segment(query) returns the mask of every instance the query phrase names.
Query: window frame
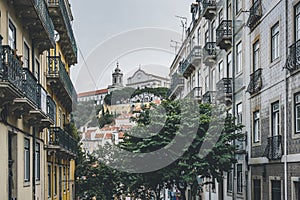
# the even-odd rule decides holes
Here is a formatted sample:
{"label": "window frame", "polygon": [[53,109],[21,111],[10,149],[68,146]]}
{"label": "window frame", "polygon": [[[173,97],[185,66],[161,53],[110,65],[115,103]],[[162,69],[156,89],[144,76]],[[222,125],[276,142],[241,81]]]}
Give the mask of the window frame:
{"label": "window frame", "polygon": [[[256,179],[252,179],[253,187],[253,194],[259,194],[259,197],[261,198],[257,199],[254,197],[256,196],[253,196],[253,200],[262,200],[262,179],[258,178],[254,178]],[[258,181],[259,185],[259,186],[260,187],[255,187],[255,181]],[[259,191],[256,191],[256,189],[257,189],[259,188]]]}
{"label": "window frame", "polygon": [[238,194],[242,194],[243,192],[243,165],[241,163],[237,163],[237,167],[236,165],[237,169],[237,192]]}
{"label": "window frame", "polygon": [[261,111],[257,110],[253,112],[253,121],[252,125],[253,129],[253,135],[252,133],[253,139],[254,140],[252,140],[254,144],[256,144],[260,143],[261,139],[260,128],[260,112]]}
{"label": "window frame", "polygon": [[[252,59],[253,65],[252,65],[253,67],[252,68],[254,73],[257,69],[261,68],[260,55],[260,41],[258,40],[254,42],[252,46]],[[257,58],[257,63],[256,61]]]}
{"label": "window frame", "polygon": [[237,124],[242,124],[242,118],[243,120],[242,116],[243,112],[242,102],[241,102],[236,105],[237,111]]}
{"label": "window frame", "polygon": [[[295,134],[298,135],[300,134],[300,91],[298,94],[297,92],[294,96],[294,114],[295,112],[294,116],[295,130]],[[299,109],[299,115],[298,117],[297,109]]]}
{"label": "window frame", "polygon": [[51,198],[52,196],[52,185],[51,174],[51,170],[52,168],[50,163],[48,163],[48,170],[47,168],[48,175],[47,173],[48,179],[48,198]]}
{"label": "window frame", "polygon": [[24,41],[23,46],[24,44],[23,49],[24,59],[23,63],[24,61],[23,67],[29,69],[30,67],[30,48],[28,44]]}
{"label": "window frame", "polygon": [[[271,136],[275,136],[280,135],[280,106],[279,101],[277,101],[271,104]],[[274,106],[278,105],[277,106],[279,107],[274,108]]]}
{"label": "window frame", "polygon": [[30,162],[30,139],[25,137],[24,140],[24,181],[25,183],[29,183],[30,181],[30,167],[31,169]]}
{"label": "window frame", "polygon": [[232,170],[231,170],[227,172],[227,189],[226,187],[227,193],[231,193],[233,190],[233,179],[232,181],[233,177],[233,173]]}
{"label": "window frame", "polygon": [[273,62],[279,58],[280,56],[279,48],[280,44],[279,46],[280,29],[279,22],[276,22],[271,28],[271,62]]}
{"label": "window frame", "polygon": [[236,46],[236,74],[238,74],[242,72],[242,60],[243,62],[242,55],[242,41],[240,41]]}
{"label": "window frame", "polygon": [[[16,34],[17,30],[16,27],[12,21],[13,20],[9,19],[8,24],[8,44],[13,50],[17,48],[17,32]],[[12,35],[10,34],[11,32],[12,34]]]}
{"label": "window frame", "polygon": [[[295,5],[294,10],[294,27],[295,33],[294,31],[295,41],[296,41],[300,40],[300,3],[299,3]],[[298,13],[297,10],[297,9],[299,9]],[[299,19],[299,23],[298,21]]]}
{"label": "window frame", "polygon": [[40,155],[41,157],[40,143],[36,142],[35,147],[35,179],[36,181],[40,181],[41,175],[40,169],[41,165],[41,160]]}

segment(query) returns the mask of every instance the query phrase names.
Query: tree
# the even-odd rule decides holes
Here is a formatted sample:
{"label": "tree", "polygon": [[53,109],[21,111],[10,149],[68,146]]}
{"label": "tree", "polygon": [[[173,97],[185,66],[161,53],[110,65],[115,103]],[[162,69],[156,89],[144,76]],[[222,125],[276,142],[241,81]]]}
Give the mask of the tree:
{"label": "tree", "polygon": [[[185,150],[181,157],[175,159],[174,162],[167,166],[154,172],[141,174],[143,186],[153,191],[158,187],[162,186],[166,183],[175,183],[182,193],[181,197],[185,200],[184,193],[188,184],[193,186],[197,185],[196,175],[200,175],[218,181],[222,180],[222,172],[231,170],[232,164],[236,162],[235,158],[232,156],[237,147],[232,145],[232,141],[243,137],[239,132],[243,126],[234,125],[234,118],[225,112],[221,112],[216,115],[216,111],[221,110],[217,106],[213,106],[209,104],[200,104],[196,113],[186,107],[194,103],[190,100],[185,100],[185,106],[178,101],[171,102],[167,101],[162,102],[162,107],[165,112],[164,116],[159,108],[154,109],[150,115],[145,111],[137,121],[140,122],[138,126],[132,129],[126,136],[123,143],[119,144],[121,148],[138,153],[137,157],[142,157],[159,149],[165,148],[168,144],[172,143],[175,137],[179,138],[176,144]],[[163,162],[166,158],[164,154],[156,156],[156,162]],[[197,129],[193,128],[194,124],[198,124]],[[150,123],[149,122],[148,116],[151,116]],[[147,137],[139,137],[144,135],[147,134]],[[147,167],[148,163],[144,166]],[[157,127],[160,127],[158,131]],[[187,141],[193,141],[190,143]],[[187,145],[182,144],[187,143]]]}

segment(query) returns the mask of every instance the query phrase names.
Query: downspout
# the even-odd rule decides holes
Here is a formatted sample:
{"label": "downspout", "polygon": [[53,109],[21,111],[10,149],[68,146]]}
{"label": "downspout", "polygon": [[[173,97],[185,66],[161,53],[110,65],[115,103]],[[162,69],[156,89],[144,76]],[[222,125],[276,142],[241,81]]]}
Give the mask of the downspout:
{"label": "downspout", "polygon": [[[285,102],[284,121],[284,199],[287,200],[288,198],[288,185],[287,160],[287,128],[288,102],[288,87],[287,76],[287,72],[285,69],[285,78],[284,76],[285,84]],[[285,25],[286,29],[285,33],[286,39],[285,37],[286,43],[286,59],[288,55],[288,15],[288,0],[285,0],[285,14],[286,21]]]}
{"label": "downspout", "polygon": [[[235,116],[235,65],[236,67],[235,62],[235,1],[232,1],[232,29],[231,27],[232,33],[232,53],[231,51],[232,57],[232,114],[234,118]],[[235,200],[236,198],[236,190],[237,192],[236,183],[236,164],[233,164],[233,180],[232,195],[232,199]],[[236,145],[236,141],[234,140],[233,139],[233,143],[234,147]],[[235,160],[236,157],[235,152],[235,150],[233,154]],[[227,74],[229,74],[229,69],[227,69]],[[236,124],[235,120],[233,121],[234,125]],[[230,76],[226,77],[229,78],[229,77]]]}
{"label": "downspout", "polygon": [[[36,187],[35,178],[36,180],[35,173],[35,153],[36,149],[35,151],[36,137],[36,131],[35,127],[32,128],[33,142],[33,149],[32,156],[33,154],[32,161],[33,159],[32,166],[33,164],[32,171],[32,199],[35,200],[36,198]],[[35,53],[34,49],[35,45],[34,41],[32,41],[32,46],[31,50],[32,58],[32,73],[34,73],[35,69]]]}

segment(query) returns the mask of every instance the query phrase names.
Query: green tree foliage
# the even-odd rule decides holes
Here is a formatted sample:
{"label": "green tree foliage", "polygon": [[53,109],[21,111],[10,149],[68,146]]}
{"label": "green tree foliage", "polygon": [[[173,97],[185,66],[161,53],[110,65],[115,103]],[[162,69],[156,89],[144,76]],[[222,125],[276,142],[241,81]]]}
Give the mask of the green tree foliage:
{"label": "green tree foliage", "polygon": [[114,116],[107,111],[108,112],[104,112],[104,110],[102,110],[102,114],[99,119],[98,122],[100,128],[104,127],[105,125],[110,124],[114,122]]}
{"label": "green tree foliage", "polygon": [[97,116],[101,106],[95,106],[95,103],[92,99],[91,101],[83,102],[78,102],[77,106],[75,111],[73,111],[73,117],[77,127],[78,128],[87,124],[91,126],[98,126],[98,121],[96,116]]}

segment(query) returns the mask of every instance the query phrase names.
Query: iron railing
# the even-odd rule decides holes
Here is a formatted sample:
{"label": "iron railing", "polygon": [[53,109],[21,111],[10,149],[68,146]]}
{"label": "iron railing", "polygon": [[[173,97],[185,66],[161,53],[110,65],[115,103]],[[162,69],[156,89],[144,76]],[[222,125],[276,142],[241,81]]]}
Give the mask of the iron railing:
{"label": "iron railing", "polygon": [[232,84],[232,78],[222,78],[216,85],[216,86],[218,93],[225,94],[231,94],[232,92],[232,87],[231,82]]}
{"label": "iron railing", "polygon": [[289,47],[289,55],[286,62],[285,67],[286,68],[291,72],[295,71],[296,70],[300,69],[300,40],[297,41]]}
{"label": "iron railing", "polygon": [[208,91],[204,93],[202,97],[202,102],[205,103],[210,103],[212,104],[216,102],[216,92],[214,91]]}
{"label": "iron railing", "polygon": [[261,0],[256,0],[252,6],[249,11],[250,13],[247,23],[247,24],[250,28],[254,28],[253,27],[258,21],[262,16],[262,11]]}
{"label": "iron railing", "polygon": [[230,20],[222,20],[222,21],[216,30],[216,43],[219,44],[223,39],[228,38],[230,37],[231,39],[232,33],[232,21]]}
{"label": "iron railing", "polygon": [[43,26],[47,32],[52,43],[54,46],[55,41],[54,40],[54,26],[49,13],[48,8],[44,0],[31,0],[34,1],[34,6],[41,21]]}
{"label": "iron railing", "polygon": [[268,140],[267,146],[265,150],[264,155],[265,156],[270,160],[274,160],[281,159],[282,155],[282,137],[281,135],[277,135],[275,136],[269,137]]}
{"label": "iron railing", "polygon": [[206,45],[205,43],[204,49],[206,53],[206,55],[211,56],[216,56],[216,42],[206,42]]}
{"label": "iron railing", "polygon": [[50,127],[49,130],[50,137],[49,138],[49,145],[57,146],[71,152],[71,153],[76,154],[76,149],[77,145],[76,140],[65,131],[63,130],[59,127]]}
{"label": "iron railing", "polygon": [[66,73],[65,65],[61,60],[60,56],[49,56],[48,59],[48,75],[52,77],[58,77],[61,81],[65,88],[70,98],[74,101],[76,101],[77,95],[75,89],[71,80],[67,72]]}
{"label": "iron railing", "polygon": [[23,91],[22,83],[23,73],[21,62],[20,60],[12,49],[8,45],[4,45],[0,47],[1,51],[1,62],[2,62],[0,66],[1,67],[0,71],[0,78],[2,81],[6,81],[15,86],[18,91],[19,89],[19,93]]}
{"label": "iron railing", "polygon": [[65,23],[69,39],[70,39],[73,51],[76,56],[77,56],[77,51],[78,51],[77,47],[76,42],[73,31],[70,21],[70,18],[66,7],[65,2],[64,0],[48,0],[49,7],[50,6],[58,6],[61,10],[61,14],[62,12],[63,19]]}
{"label": "iron railing", "polygon": [[262,87],[262,69],[260,68],[255,71],[255,72],[250,75],[250,82],[247,89],[247,93],[248,91],[251,95],[256,93],[260,91]]}
{"label": "iron railing", "polygon": [[178,73],[174,73],[172,76],[171,80],[171,84],[170,91],[172,91],[178,87],[179,85],[183,85],[184,84],[184,80],[182,76],[181,77]]}
{"label": "iron railing", "polygon": [[38,86],[36,78],[33,75],[27,68],[23,68],[23,91],[26,97],[30,100],[37,106],[39,105],[38,96]]}
{"label": "iron railing", "polygon": [[191,98],[197,99],[201,99],[202,95],[202,87],[194,87],[189,93],[187,96],[189,96]]}
{"label": "iron railing", "polygon": [[204,11],[209,7],[216,7],[216,0],[202,0],[202,10]]}
{"label": "iron railing", "polygon": [[179,72],[182,74],[187,70],[192,63],[194,59],[202,57],[201,56],[201,47],[199,46],[195,46],[190,52],[186,59],[184,61],[180,66],[179,68]]}
{"label": "iron railing", "polygon": [[55,123],[56,111],[56,105],[52,98],[49,96],[47,96],[47,113],[48,117],[54,121]]}

